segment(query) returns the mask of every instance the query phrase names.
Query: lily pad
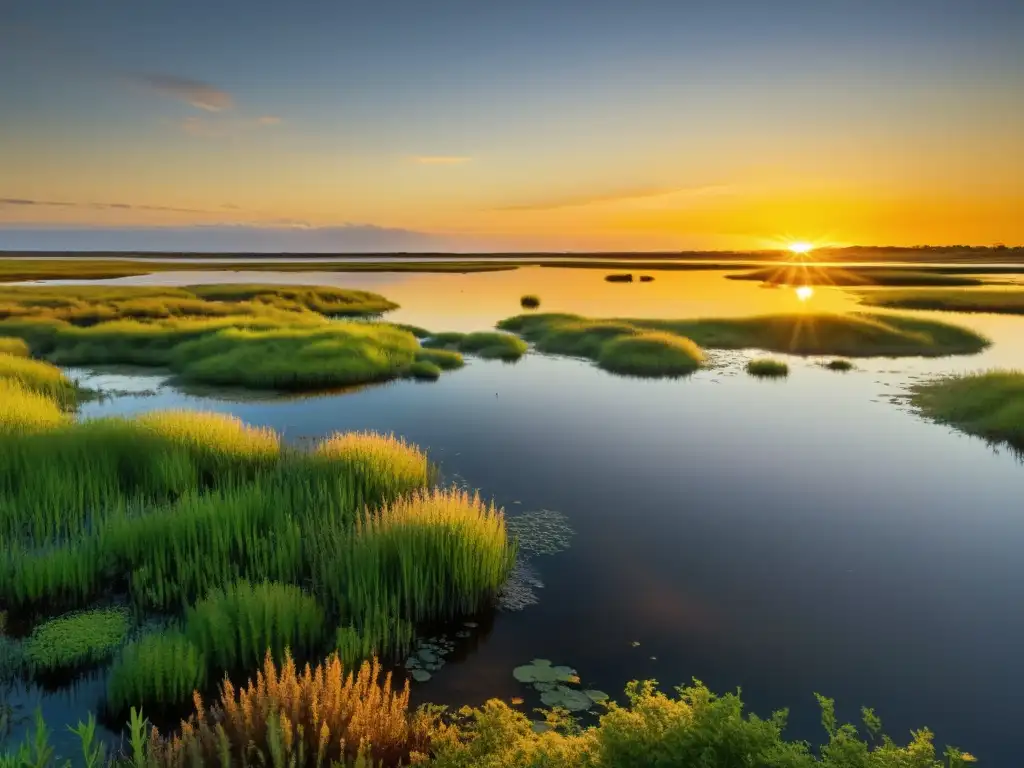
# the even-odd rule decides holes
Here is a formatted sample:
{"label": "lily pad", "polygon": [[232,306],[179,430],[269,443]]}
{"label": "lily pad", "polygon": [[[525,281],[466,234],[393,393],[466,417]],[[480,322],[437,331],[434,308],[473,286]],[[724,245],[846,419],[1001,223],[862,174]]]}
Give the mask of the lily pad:
{"label": "lily pad", "polygon": [[405,666],[408,669],[412,669],[420,667],[420,660],[416,657],[412,656],[406,659]]}
{"label": "lily pad", "polygon": [[596,704],[599,704],[608,700],[609,696],[605,692],[597,690],[586,690],[582,692]]}
{"label": "lily pad", "polygon": [[533,688],[538,691],[542,693],[548,691],[553,690],[558,687],[557,683],[553,682],[537,682],[533,684]]}
{"label": "lily pad", "polygon": [[421,661],[426,664],[436,663],[438,659],[437,655],[433,651],[421,648],[418,652],[418,656]]}
{"label": "lily pad", "polygon": [[554,690],[545,692],[541,696],[541,700],[544,705],[550,707],[560,707],[572,711],[583,711],[591,708],[594,702],[586,693],[563,686],[559,686]]}
{"label": "lily pad", "polygon": [[418,682],[425,682],[431,679],[432,675],[428,671],[420,669],[412,670],[411,675],[414,680]]}

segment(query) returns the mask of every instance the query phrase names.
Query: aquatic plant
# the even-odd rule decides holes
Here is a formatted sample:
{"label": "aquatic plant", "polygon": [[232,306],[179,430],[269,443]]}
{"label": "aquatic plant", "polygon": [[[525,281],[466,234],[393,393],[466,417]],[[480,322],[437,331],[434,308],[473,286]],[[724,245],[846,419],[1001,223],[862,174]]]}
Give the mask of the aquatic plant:
{"label": "aquatic plant", "polygon": [[278,667],[267,653],[261,673],[244,688],[237,689],[225,679],[215,707],[207,708],[197,694],[195,714],[182,724],[180,732],[165,739],[153,732],[147,754],[159,766],[235,764],[248,760],[252,764],[298,765],[391,766],[407,765],[418,756],[425,760],[431,734],[436,730],[436,716],[425,710],[409,712],[409,687],[395,691],[390,673],[384,674],[376,660],[366,662],[356,671],[347,671],[335,655],[313,669],[298,670],[288,653]]}
{"label": "aquatic plant", "polygon": [[314,598],[295,586],[269,582],[254,584],[240,580],[224,589],[215,589],[186,612],[185,634],[198,651],[218,669],[233,670],[255,667],[268,651],[276,658],[282,658],[286,648],[305,658],[312,654],[324,638],[324,613]]}
{"label": "aquatic plant", "polygon": [[8,355],[25,358],[30,356],[30,351],[26,342],[20,338],[0,337],[0,355]]}
{"label": "aquatic plant", "polygon": [[509,535],[516,540],[519,553],[531,556],[556,554],[569,548],[574,531],[568,523],[567,517],[563,513],[552,510],[541,509],[508,516],[505,521]]}
{"label": "aquatic plant", "polygon": [[788,376],[789,372],[789,367],[787,363],[770,358],[757,358],[746,363],[746,370],[750,375],[760,378],[780,378]]}
{"label": "aquatic plant", "polygon": [[389,614],[388,605],[381,608],[372,608],[370,613],[359,617],[358,628],[354,622],[341,627],[337,630],[335,641],[335,649],[341,662],[348,667],[357,667],[362,661],[376,657],[387,660],[396,659],[405,654],[412,645],[416,637],[414,624]]}
{"label": "aquatic plant", "polygon": [[532,309],[539,307],[541,303],[539,296],[528,294],[522,296],[520,300],[521,305],[523,308]]}
{"label": "aquatic plant", "polygon": [[830,370],[844,372],[852,370],[854,368],[854,364],[850,361],[842,358],[835,358],[824,364],[824,367]]}
{"label": "aquatic plant", "polygon": [[130,624],[127,612],[122,609],[101,609],[71,614],[47,621],[35,628],[24,643],[25,660],[37,670],[48,670],[70,668],[99,661],[112,655],[126,639]]}
{"label": "aquatic plant", "polygon": [[1024,451],[1024,371],[995,370],[987,372],[941,378],[913,387],[911,391],[911,403],[926,417],[997,444],[1007,444],[1019,451]]}
{"label": "aquatic plant", "polygon": [[544,352],[568,354],[597,359],[606,343],[620,336],[659,331],[687,338],[705,349],[755,349],[799,355],[891,356],[936,356],[977,353],[991,343],[973,331],[940,322],[896,315],[801,313],[731,318],[680,320],[636,319],[595,320],[568,314],[541,313],[519,315],[499,322],[498,328],[517,333]]}
{"label": "aquatic plant", "polygon": [[188,701],[194,691],[204,689],[207,677],[207,662],[201,651],[178,630],[171,629],[148,634],[126,645],[113,665],[108,678],[106,703],[108,711],[115,714],[125,713],[133,706],[160,708]]}
{"label": "aquatic plant", "polygon": [[1024,290],[1015,287],[1002,289],[938,290],[886,290],[858,292],[858,298],[862,304],[873,306],[900,309],[979,313],[1024,314]]}
{"label": "aquatic plant", "polygon": [[686,376],[700,368],[704,360],[704,353],[695,343],[684,337],[662,332],[644,332],[619,336],[608,340],[602,346],[597,358],[598,367],[614,373],[648,377]]}

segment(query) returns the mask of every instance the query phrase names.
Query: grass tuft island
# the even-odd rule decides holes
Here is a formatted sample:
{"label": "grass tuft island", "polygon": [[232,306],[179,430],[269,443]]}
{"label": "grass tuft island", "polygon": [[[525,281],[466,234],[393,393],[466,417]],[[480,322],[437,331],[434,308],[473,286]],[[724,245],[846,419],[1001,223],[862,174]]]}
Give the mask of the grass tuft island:
{"label": "grass tuft island", "polygon": [[996,444],[1007,444],[1019,451],[1024,451],[1024,372],[1018,371],[997,370],[988,372],[942,378],[914,387],[911,402],[926,417]]}

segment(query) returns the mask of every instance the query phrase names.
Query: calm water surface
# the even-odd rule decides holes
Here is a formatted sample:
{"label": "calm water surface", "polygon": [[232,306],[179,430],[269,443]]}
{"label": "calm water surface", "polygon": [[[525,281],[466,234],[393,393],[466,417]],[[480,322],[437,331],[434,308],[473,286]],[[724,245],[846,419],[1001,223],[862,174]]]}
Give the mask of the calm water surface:
{"label": "calm water surface", "polygon": [[[944,315],[940,317],[979,329],[996,343],[978,356],[927,360],[865,360],[848,375],[823,370],[816,359],[790,359],[791,375],[784,383],[753,380],[741,371],[753,353],[716,353],[713,367],[683,381],[642,381],[611,376],[583,361],[529,354],[516,365],[476,360],[433,383],[400,382],[341,395],[307,398],[234,400],[183,393],[152,376],[102,378],[105,386],[156,390],[155,394],[122,396],[84,408],[86,417],[179,406],[215,410],[278,429],[290,440],[357,428],[393,431],[425,447],[449,477],[462,478],[514,514],[543,507],[565,513],[576,533],[569,551],[533,562],[544,584],[538,605],[498,615],[467,655],[415,690],[420,699],[456,704],[527,695],[510,670],[538,656],[576,667],[585,685],[617,693],[629,679],[653,677],[670,686],[698,678],[719,692],[742,687],[745,700],[759,714],[790,706],[790,736],[819,738],[814,691],[837,698],[841,715],[856,719],[860,705],[872,705],[898,740],[922,724],[996,767],[1016,764],[1016,738],[1006,724],[1024,719],[1024,705],[1017,693],[1024,639],[1024,515],[1024,467],[1015,456],[918,418],[898,398],[915,379],[936,373],[1024,365],[1024,318]],[[653,284],[607,284],[597,272],[525,268],[514,272],[455,275],[164,273],[144,279],[147,284],[224,281],[322,283],[377,289],[403,306],[390,317],[437,330],[478,330],[516,312],[521,293],[540,293],[545,310],[604,316],[723,316],[808,309],[846,310],[856,306],[846,292],[819,289],[805,305],[790,291],[722,279],[721,273],[658,273]],[[78,696],[45,700],[54,724],[78,717],[97,695],[87,682]],[[109,282],[137,285],[139,277]]]}

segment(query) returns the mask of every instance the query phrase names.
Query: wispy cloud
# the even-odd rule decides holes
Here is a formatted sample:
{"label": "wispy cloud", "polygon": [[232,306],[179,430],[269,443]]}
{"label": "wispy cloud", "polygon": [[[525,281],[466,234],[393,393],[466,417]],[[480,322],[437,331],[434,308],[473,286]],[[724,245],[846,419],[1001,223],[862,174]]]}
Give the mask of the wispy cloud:
{"label": "wispy cloud", "polygon": [[544,199],[496,207],[492,210],[505,211],[544,211],[603,204],[638,201],[660,198],[694,198],[727,193],[733,189],[727,185],[706,185],[695,187],[637,187],[620,189],[597,194],[570,196]]}
{"label": "wispy cloud", "polygon": [[0,198],[0,206],[8,207],[38,207],[61,208],[72,208],[92,210],[124,210],[158,212],[191,213],[212,213],[206,210],[180,207],[122,203],[118,202],[97,202],[93,201],[81,202],[47,200],[20,198]]}
{"label": "wispy cloud", "polygon": [[425,165],[455,165],[464,164],[470,162],[473,158],[466,156],[437,156],[427,155],[425,156],[414,156],[412,159],[414,163]]}
{"label": "wispy cloud", "polygon": [[194,107],[210,112],[219,112],[233,108],[234,100],[231,94],[208,83],[166,74],[147,74],[138,77],[142,83],[159,92],[182,101]]}
{"label": "wispy cloud", "polygon": [[206,117],[202,116],[191,116],[175,121],[180,130],[191,136],[202,137],[220,137],[231,136],[248,131],[259,129],[271,128],[280,124],[282,119],[275,116],[262,116],[258,118],[227,117],[215,116]]}

